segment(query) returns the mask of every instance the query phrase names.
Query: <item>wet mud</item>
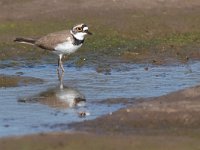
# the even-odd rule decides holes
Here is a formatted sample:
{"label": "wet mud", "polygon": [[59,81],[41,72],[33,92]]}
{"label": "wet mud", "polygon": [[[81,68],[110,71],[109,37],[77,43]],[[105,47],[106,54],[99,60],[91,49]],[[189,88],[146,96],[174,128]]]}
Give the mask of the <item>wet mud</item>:
{"label": "wet mud", "polygon": [[27,86],[31,84],[31,85],[38,84],[42,84],[44,81],[42,79],[31,77],[20,76],[14,75],[8,75],[0,74],[0,87],[3,88],[12,87],[23,86]]}
{"label": "wet mud", "polygon": [[[150,80],[142,81],[147,78],[152,66],[158,66],[183,65],[188,66],[195,61],[200,61],[200,21],[199,17],[200,9],[200,2],[197,0],[175,0],[171,1],[163,0],[118,0],[108,1],[104,0],[72,1],[67,0],[53,1],[41,0],[43,1],[23,0],[2,0],[0,3],[0,60],[1,58],[0,67],[4,72],[6,68],[14,69],[25,68],[35,69],[34,66],[41,65],[48,66],[50,64],[56,64],[56,56],[42,50],[29,45],[24,45],[13,43],[13,39],[19,36],[28,37],[39,37],[48,33],[70,28],[75,24],[82,22],[86,23],[94,34],[94,35],[86,39],[83,47],[77,53],[65,58],[64,59],[67,66],[79,68],[88,67],[92,66],[99,75],[97,79],[93,78],[94,74],[89,74],[92,81],[99,79],[108,84],[107,80],[103,80],[101,75],[105,75],[108,79],[115,67],[116,63],[131,64],[144,64],[141,69],[146,72],[147,76],[137,78],[134,84],[142,87],[141,82],[143,85],[142,95],[152,94],[149,92],[144,92],[146,85]],[[28,120],[41,118],[44,121],[47,117],[40,114],[41,113],[53,114],[47,119],[53,121],[42,125],[53,129],[62,128],[63,132],[51,133],[43,133],[35,135],[29,135],[18,137],[8,137],[0,139],[0,149],[7,150],[14,149],[18,150],[25,149],[52,149],[56,150],[63,149],[109,149],[145,149],[152,150],[169,149],[184,150],[199,149],[200,129],[199,131],[200,121],[199,117],[200,111],[200,87],[198,86],[175,92],[160,97],[144,98],[114,98],[119,92],[121,88],[114,84],[113,89],[117,89],[113,97],[100,100],[95,102],[94,97],[101,97],[102,92],[93,93],[89,102],[98,106],[103,105],[107,105],[107,109],[112,106],[120,104],[120,110],[104,115],[93,120],[87,120],[87,116],[85,117],[85,112],[76,112],[76,105],[81,101],[89,101],[77,89],[70,86],[47,89],[32,96],[28,95],[19,98],[14,102],[11,94],[10,101],[2,99],[3,103],[8,103],[11,112],[14,110],[11,104],[16,103],[17,108],[25,109],[25,112],[32,112],[32,114],[21,112],[15,112],[21,115],[18,119],[8,118],[2,118],[7,123],[3,125],[3,129],[10,129],[10,122],[14,124],[23,116]],[[23,87],[14,98],[18,97],[20,92],[23,93],[25,86],[31,86],[35,85],[37,89],[44,89],[36,85],[44,82],[43,79],[23,76],[22,72],[18,72],[18,75],[4,75],[1,71],[0,80],[0,87]],[[176,80],[177,87],[186,87],[198,84],[196,78],[198,71],[195,76],[190,67],[185,71],[176,69],[182,76],[173,76]],[[69,125],[63,122],[55,124],[55,120],[59,117],[64,120],[67,118],[66,112],[61,112],[61,109],[68,109],[72,104],[77,115],[83,118],[80,123],[72,123]],[[157,83],[151,82],[153,89],[164,90],[157,86],[158,79],[165,79],[165,82],[172,78],[167,78],[170,74],[158,72],[150,74]],[[69,74],[71,79],[66,80],[72,85],[75,84],[79,85],[74,78],[74,74]],[[43,70],[49,82],[55,79],[52,75]],[[188,84],[188,80],[183,79],[183,74],[187,77],[194,81]],[[73,129],[73,133],[62,133],[68,128]],[[105,88],[104,83],[102,86],[108,95],[110,87]],[[60,110],[58,111],[49,112],[49,108]],[[85,83],[85,78],[81,78],[81,83]],[[32,115],[34,111],[39,113],[35,116]],[[134,77],[139,74],[132,71]],[[63,101],[62,96],[64,96],[67,101]],[[39,128],[36,124],[31,126]],[[91,84],[86,84],[92,89]],[[41,107],[35,107],[42,103]],[[29,90],[31,94],[32,86]],[[47,68],[48,71],[53,68]],[[163,67],[159,70],[163,71]],[[126,76],[126,72],[122,75]],[[80,89],[84,89],[84,85]],[[168,93],[171,86],[169,86]]]}
{"label": "wet mud", "polygon": [[9,138],[1,138],[0,143],[0,147],[6,150],[9,149],[15,148],[16,150],[24,148],[32,150],[40,148],[49,149],[89,149],[93,148],[98,149],[119,149],[126,148],[127,150],[136,149],[146,150],[149,149],[161,149],[165,150],[172,148],[183,150],[198,149],[200,135],[199,126],[200,122],[199,118],[200,104],[198,100],[200,95],[199,94],[200,87],[190,88],[183,90],[159,97],[147,99],[140,99],[130,106],[128,108],[122,109],[114,113],[96,119],[91,121],[85,121],[81,123],[71,124],[71,127],[76,128],[76,132],[66,134],[58,132],[45,134],[31,135],[18,138],[13,137]]}
{"label": "wet mud", "polygon": [[139,99],[126,108],[105,116],[96,119],[91,121],[85,121],[81,123],[76,124],[72,124],[71,127],[74,127],[77,131],[77,129],[90,132],[110,134],[116,133],[129,134],[143,134],[141,133],[155,134],[165,132],[173,134],[177,134],[180,132],[186,132],[192,130],[199,134],[200,119],[199,118],[200,109],[199,94],[200,87],[198,86],[193,88],[190,88],[159,97],[153,98],[143,99]]}
{"label": "wet mud", "polygon": [[[186,63],[190,60],[199,60],[200,57],[199,46],[200,33],[199,28],[200,22],[198,18],[199,10],[199,2],[195,0],[191,2],[177,0],[168,2],[164,1],[160,2],[155,0],[151,2],[145,0],[141,1],[137,0],[133,1],[129,0],[125,2],[119,1],[89,1],[79,4],[78,0],[74,2],[68,1],[55,1],[47,5],[45,11],[43,8],[44,1],[39,2],[27,1],[25,2],[20,0],[14,3],[6,2],[1,2],[0,17],[1,22],[0,29],[0,38],[2,42],[0,44],[1,51],[0,60],[22,60],[26,62],[39,63],[55,63],[55,57],[47,52],[32,46],[13,43],[13,41],[17,36],[32,37],[39,37],[48,33],[70,28],[81,21],[87,24],[94,34],[93,36],[87,38],[82,48],[74,55],[65,58],[65,60],[70,62],[79,67],[86,65],[90,65],[105,66],[114,60],[116,61],[138,63],[162,64],[178,62]],[[35,4],[38,8],[27,9]],[[14,13],[6,11],[12,9],[17,11]],[[82,14],[86,15],[82,19]],[[73,11],[78,9],[80,11]],[[14,65],[20,65],[18,63]]]}

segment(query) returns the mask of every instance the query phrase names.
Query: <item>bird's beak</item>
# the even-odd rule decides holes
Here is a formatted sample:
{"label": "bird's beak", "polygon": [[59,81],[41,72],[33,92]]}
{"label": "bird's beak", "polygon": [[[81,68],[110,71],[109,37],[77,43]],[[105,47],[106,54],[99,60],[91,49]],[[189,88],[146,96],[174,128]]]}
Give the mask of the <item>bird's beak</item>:
{"label": "bird's beak", "polygon": [[89,35],[92,35],[92,33],[87,30],[84,31]]}

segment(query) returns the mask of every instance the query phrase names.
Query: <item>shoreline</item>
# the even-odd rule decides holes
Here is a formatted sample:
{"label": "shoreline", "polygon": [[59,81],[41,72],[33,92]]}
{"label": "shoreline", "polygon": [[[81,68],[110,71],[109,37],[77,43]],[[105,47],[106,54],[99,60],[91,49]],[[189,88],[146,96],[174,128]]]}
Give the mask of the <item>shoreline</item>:
{"label": "shoreline", "polygon": [[197,100],[200,98],[200,86],[196,86],[181,90],[170,93],[162,96],[150,98],[142,98],[137,100],[132,104],[125,109],[121,109],[115,112],[110,115],[106,115],[90,121],[85,121],[80,123],[76,123],[69,125],[72,127],[79,131],[79,130],[88,132],[101,133],[107,133],[111,132],[123,134],[132,133],[136,134],[138,129],[139,133],[141,129],[145,131],[156,130],[158,129],[162,131],[170,131],[174,132],[175,130],[182,129],[197,129],[200,125],[200,119],[198,116],[200,113],[200,101]]}
{"label": "shoreline", "polygon": [[[151,98],[139,99],[135,102],[126,108],[117,111],[111,114],[106,115],[93,120],[86,121],[78,123],[71,124],[76,131],[72,133],[55,132],[47,133],[43,133],[30,135],[10,137],[6,137],[0,138],[0,147],[4,147],[4,150],[8,150],[14,145],[20,142],[22,146],[18,146],[20,149],[25,146],[32,149],[35,149],[35,147],[31,147],[36,141],[38,145],[48,146],[47,145],[52,145],[52,142],[59,147],[68,147],[69,142],[68,144],[67,140],[73,141],[72,144],[73,146],[79,144],[80,147],[76,149],[81,149],[81,146],[85,147],[82,142],[83,138],[86,143],[86,147],[91,145],[93,140],[98,141],[97,144],[103,145],[107,145],[109,143],[114,142],[114,143],[123,137],[124,139],[124,144],[116,144],[123,148],[125,143],[130,145],[130,141],[134,140],[137,141],[135,144],[134,141],[131,148],[135,148],[135,147],[138,141],[141,145],[144,139],[149,142],[150,146],[157,145],[158,149],[162,146],[159,142],[154,144],[155,140],[160,140],[169,148],[171,144],[176,144],[174,143],[176,140],[177,147],[181,149],[188,149],[184,146],[192,142],[195,146],[200,146],[198,141],[200,137],[200,132],[199,128],[200,124],[200,120],[199,116],[200,112],[200,101],[197,100],[200,98],[200,86],[196,86],[167,94],[159,97]],[[22,143],[27,142],[28,140],[28,144],[23,145]],[[168,142],[164,140],[169,139]],[[185,141],[185,143],[181,142]]]}
{"label": "shoreline", "polygon": [[[55,31],[69,29],[75,24],[82,22],[86,23],[94,34],[92,37],[88,37],[85,44],[79,52],[63,59],[69,61],[74,67],[93,66],[98,73],[109,74],[112,69],[113,62],[126,63],[137,63],[147,64],[144,70],[148,71],[151,64],[155,66],[177,64],[187,64],[193,61],[200,60],[200,24],[199,13],[200,1],[196,0],[122,0],[113,0],[109,1],[103,0],[76,1],[62,0],[43,1],[23,0],[2,0],[0,3],[0,37],[1,41],[0,46],[1,51],[0,58],[2,62],[0,68],[15,67],[36,64],[51,64],[55,62],[54,56],[45,51],[28,45],[20,45],[13,43],[13,39],[20,36],[25,37],[39,37]],[[76,131],[72,133],[55,132],[24,135],[25,136],[4,137],[0,138],[0,150],[37,150],[41,149],[56,150],[91,150],[89,149],[101,150],[112,149],[119,150],[123,149],[128,150],[167,150],[171,149],[180,150],[200,149],[200,116],[200,82],[198,86],[192,87],[170,93],[162,96],[149,98],[141,98],[134,102],[130,102],[126,99],[115,99],[103,100],[102,103],[107,103],[111,106],[113,102],[129,104],[126,108],[117,111],[100,117],[95,119],[68,125]],[[11,86],[25,85],[44,81],[30,77],[26,78],[16,76],[24,73],[19,72],[14,76],[1,77],[3,86]],[[173,78],[171,85],[178,85]],[[141,78],[141,81],[145,81],[149,86],[149,82]],[[161,82],[163,83],[163,79],[160,75]],[[2,101],[7,100],[4,96]],[[181,82],[185,83],[179,76]],[[51,116],[46,118],[52,120]],[[197,80],[199,73],[196,73]],[[152,86],[149,88],[152,93]],[[197,82],[192,77],[192,81]],[[157,90],[162,90],[158,86]],[[6,106],[5,109],[11,111]],[[19,122],[23,125],[23,120]],[[42,113],[41,109],[37,112]],[[170,80],[166,80],[168,84]]]}

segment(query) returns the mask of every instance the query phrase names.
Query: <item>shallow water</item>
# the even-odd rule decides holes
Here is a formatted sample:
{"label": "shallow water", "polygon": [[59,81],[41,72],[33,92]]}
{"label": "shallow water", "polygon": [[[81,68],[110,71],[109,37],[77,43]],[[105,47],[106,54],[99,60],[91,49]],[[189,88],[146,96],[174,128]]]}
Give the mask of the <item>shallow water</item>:
{"label": "shallow water", "polygon": [[[94,103],[98,101],[109,98],[130,98],[147,97],[158,96],[177,90],[200,84],[200,62],[196,62],[189,65],[159,66],[148,66],[148,71],[144,69],[147,66],[143,64],[115,64],[109,75],[101,73],[97,73],[94,68],[83,67],[79,68],[69,67],[65,66],[64,85],[73,90],[84,95],[86,99],[86,103],[85,105],[70,107],[51,107],[51,105],[37,101],[26,103],[18,102],[19,99],[24,99],[36,96],[43,92],[48,92],[50,88],[58,91],[60,90],[57,75],[55,71],[56,67],[55,65],[42,65],[29,67],[13,68],[8,68],[0,69],[0,73],[3,74],[14,75],[20,72],[25,73],[22,75],[40,78],[45,80],[45,84],[33,85],[11,88],[0,88],[0,136],[22,135],[24,134],[54,131],[70,131],[66,124],[76,121],[82,121],[88,119],[93,119],[99,116],[113,112],[122,107],[122,104],[113,104],[113,105]],[[86,112],[91,114],[85,117],[80,117],[77,112]]]}

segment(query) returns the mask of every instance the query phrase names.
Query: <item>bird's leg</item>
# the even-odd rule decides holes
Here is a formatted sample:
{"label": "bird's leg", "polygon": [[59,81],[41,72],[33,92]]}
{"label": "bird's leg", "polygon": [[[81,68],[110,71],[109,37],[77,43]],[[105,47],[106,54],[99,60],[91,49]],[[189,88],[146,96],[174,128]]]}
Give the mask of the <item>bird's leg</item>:
{"label": "bird's leg", "polygon": [[64,68],[62,62],[62,55],[59,55],[58,62],[58,66],[57,71],[59,74],[59,67],[62,71],[63,72],[64,72]]}
{"label": "bird's leg", "polygon": [[60,89],[63,89],[63,80],[64,72],[60,72],[62,73],[58,72],[58,79],[60,82]]}
{"label": "bird's leg", "polygon": [[63,65],[62,60],[60,62],[60,66],[62,70],[62,72],[65,72]]}
{"label": "bird's leg", "polygon": [[60,58],[58,58],[58,64],[57,73],[59,74],[60,62]]}

